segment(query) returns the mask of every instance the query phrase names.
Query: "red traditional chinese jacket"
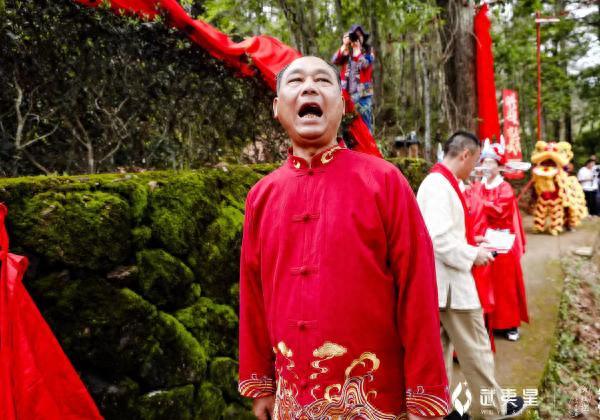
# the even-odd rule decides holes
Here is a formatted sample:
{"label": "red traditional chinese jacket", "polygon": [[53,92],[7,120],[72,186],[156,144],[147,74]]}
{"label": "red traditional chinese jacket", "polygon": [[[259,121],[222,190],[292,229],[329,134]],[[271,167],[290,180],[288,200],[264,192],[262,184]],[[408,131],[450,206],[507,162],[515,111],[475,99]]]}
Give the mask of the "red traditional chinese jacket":
{"label": "red traditional chinese jacket", "polygon": [[439,333],[439,320],[432,244],[410,187],[397,168],[382,159],[336,146],[313,157],[310,163],[291,154],[283,166],[261,180],[248,194],[241,260],[240,306],[240,358],[239,389],[242,395],[253,398],[275,394],[275,419],[357,418],[382,420],[401,418],[407,411],[423,416],[442,416],[448,411],[449,397]]}

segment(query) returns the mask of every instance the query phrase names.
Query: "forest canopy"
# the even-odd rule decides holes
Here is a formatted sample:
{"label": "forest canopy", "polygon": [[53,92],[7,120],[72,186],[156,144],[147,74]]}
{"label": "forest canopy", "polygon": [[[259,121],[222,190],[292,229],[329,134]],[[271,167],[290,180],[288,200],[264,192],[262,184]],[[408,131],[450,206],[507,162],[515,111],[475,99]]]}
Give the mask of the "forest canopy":
{"label": "forest canopy", "polygon": [[[146,169],[173,169],[196,168],[221,162],[278,161],[285,153],[286,138],[271,117],[272,93],[260,79],[242,78],[188,41],[185,35],[167,27],[160,18],[151,22],[115,15],[106,10],[89,9],[70,1],[4,0],[0,8],[0,176],[53,173],[91,173]],[[374,83],[375,137],[384,153],[390,155],[394,139],[415,132],[421,144],[435,145],[456,128],[476,129],[474,84],[463,82],[474,76],[457,65],[463,57],[472,57],[473,51],[463,51],[457,41],[461,33],[470,44],[475,42],[466,25],[474,12],[473,2],[398,0],[204,0],[180,0],[188,13],[213,25],[237,40],[259,33],[274,35],[305,54],[316,54],[328,60],[341,43],[342,34],[355,22],[369,29],[375,54]],[[597,49],[600,24],[597,2],[547,1],[502,1],[491,4],[498,102],[501,89],[510,88],[519,93],[523,149],[526,157],[535,141],[536,111],[535,11],[562,17],[559,23],[542,26],[542,54],[544,139],[573,141],[578,157],[593,153],[600,134],[599,64],[590,63],[580,69],[575,66],[593,45]]]}

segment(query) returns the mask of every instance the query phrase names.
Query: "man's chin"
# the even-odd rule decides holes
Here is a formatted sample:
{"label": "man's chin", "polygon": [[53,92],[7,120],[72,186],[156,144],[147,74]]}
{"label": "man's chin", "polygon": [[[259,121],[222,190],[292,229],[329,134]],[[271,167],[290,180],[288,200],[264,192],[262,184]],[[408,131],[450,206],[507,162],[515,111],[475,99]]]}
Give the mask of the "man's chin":
{"label": "man's chin", "polygon": [[321,142],[324,138],[326,134],[326,130],[314,129],[308,129],[304,128],[306,129],[301,129],[296,131],[296,138],[299,142],[312,144]]}

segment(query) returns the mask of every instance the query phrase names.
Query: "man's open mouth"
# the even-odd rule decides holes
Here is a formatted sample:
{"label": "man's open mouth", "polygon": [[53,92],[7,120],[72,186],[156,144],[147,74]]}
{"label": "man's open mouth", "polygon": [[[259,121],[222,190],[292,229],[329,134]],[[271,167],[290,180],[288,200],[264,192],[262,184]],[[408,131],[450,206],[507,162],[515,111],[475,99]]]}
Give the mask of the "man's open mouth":
{"label": "man's open mouth", "polygon": [[323,112],[318,104],[314,103],[309,103],[302,105],[297,115],[301,118],[318,118],[322,116]]}

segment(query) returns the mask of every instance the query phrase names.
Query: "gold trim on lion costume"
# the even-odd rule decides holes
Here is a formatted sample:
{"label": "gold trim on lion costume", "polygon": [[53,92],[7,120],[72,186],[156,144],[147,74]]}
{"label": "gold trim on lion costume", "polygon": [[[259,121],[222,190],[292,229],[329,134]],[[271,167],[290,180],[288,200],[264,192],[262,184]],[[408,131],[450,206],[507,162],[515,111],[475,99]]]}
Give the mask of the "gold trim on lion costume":
{"label": "gold trim on lion costume", "polygon": [[[571,228],[579,225],[582,219],[588,215],[583,189],[575,176],[569,176],[564,169],[574,156],[570,144],[566,142],[551,142],[537,141],[531,160],[534,165],[532,173],[537,199],[534,212],[534,232],[542,232],[546,230],[546,219],[550,218],[548,230],[552,235],[557,235],[562,231],[566,221]],[[565,212],[568,216],[565,221]]]}

